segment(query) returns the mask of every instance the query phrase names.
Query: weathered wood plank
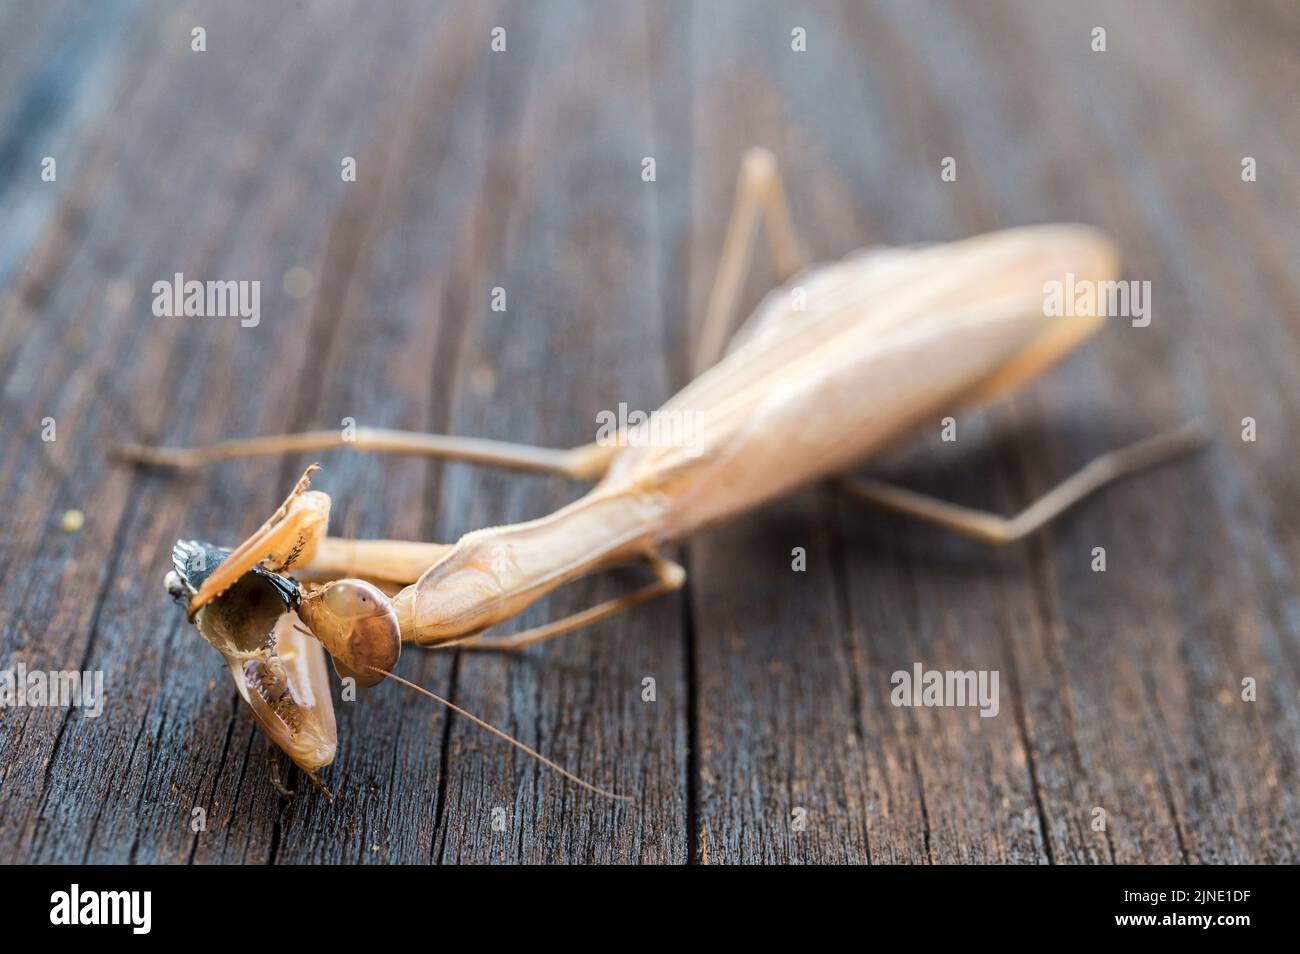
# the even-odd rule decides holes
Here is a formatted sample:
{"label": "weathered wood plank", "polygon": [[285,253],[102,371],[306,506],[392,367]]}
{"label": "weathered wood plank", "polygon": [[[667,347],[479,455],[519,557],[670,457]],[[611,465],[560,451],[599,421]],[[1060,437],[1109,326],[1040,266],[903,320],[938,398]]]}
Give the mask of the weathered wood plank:
{"label": "weathered wood plank", "polygon": [[[911,713],[888,705],[890,673],[923,660],[929,668],[1008,668],[997,638],[967,652],[969,619],[997,612],[997,603],[961,577],[921,568],[871,527],[879,516],[813,493],[692,546],[699,650],[702,779],[701,830],[709,834],[709,860],[1022,860],[1039,857],[1033,790],[1014,720],[1004,716],[990,733],[971,712]],[[837,257],[871,241],[950,238],[980,228],[968,212],[938,200],[913,212],[901,197],[940,193],[936,146],[922,138],[948,126],[917,83],[909,83],[905,109],[867,66],[879,52],[886,72],[895,64],[894,37],[878,18],[858,19],[855,9],[828,11],[804,23],[772,10],[737,4],[730,24],[700,30],[714,36],[737,37],[738,52],[713,44],[701,59],[712,76],[738,75],[747,52],[766,42],[778,64],[763,97],[733,80],[729,101],[705,103],[702,114],[731,113],[757,101],[763,119],[745,115],[744,127],[778,149],[802,237],[821,258]],[[804,25],[814,46],[803,59],[788,48],[792,26]],[[870,160],[861,166],[851,158],[856,129],[871,131]],[[767,723],[726,708],[748,697],[757,711],[780,712],[780,719]],[[872,220],[852,214],[860,194],[874,196]],[[752,617],[727,597],[743,582],[750,601]],[[792,572],[792,547],[808,550],[809,571]],[[736,670],[740,685],[714,686],[710,673]],[[898,131],[892,121],[896,110],[918,126]],[[716,257],[718,230],[698,262]],[[803,808],[806,831],[795,832],[794,811]],[[854,115],[854,129],[846,130],[832,116]],[[916,184],[889,200],[898,179]],[[733,736],[741,731],[762,734],[746,742]],[[764,552],[761,563],[742,555]]]}
{"label": "weathered wood plank", "polygon": [[[267,859],[273,855],[280,801],[263,782],[263,743],[234,699],[221,666],[156,589],[172,541],[180,534],[235,538],[256,525],[284,491],[281,463],[260,462],[220,469],[193,481],[177,481],[105,467],[105,453],[116,442],[147,437],[180,442],[285,429],[297,389],[313,378],[314,355],[302,346],[316,305],[292,302],[278,291],[284,268],[309,260],[314,242],[326,234],[342,203],[336,146],[323,154],[318,137],[332,125],[339,144],[368,139],[373,116],[336,107],[340,98],[367,94],[366,73],[380,80],[372,95],[381,96],[394,76],[370,71],[365,59],[338,58],[354,72],[334,72],[314,54],[327,39],[333,11],[322,8],[317,17],[296,20],[300,56],[275,39],[275,22],[241,41],[238,51],[200,61],[180,58],[151,93],[154,108],[135,111],[141,126],[129,142],[150,143],[149,128],[172,128],[180,140],[242,129],[234,147],[149,156],[157,192],[143,197],[125,188],[103,190],[118,213],[81,240],[119,247],[123,233],[157,235],[119,267],[135,284],[134,304],[106,316],[99,326],[101,360],[60,374],[58,362],[82,358],[66,350],[20,359],[18,367],[45,368],[40,384],[67,383],[66,438],[76,447],[67,498],[90,516],[75,544],[46,533],[43,542],[81,549],[75,562],[63,558],[67,583],[55,590],[39,559],[13,561],[39,583],[28,588],[51,604],[45,611],[22,610],[28,625],[44,636],[39,659],[106,669],[112,705],[101,729],[45,711],[28,719],[50,742],[28,736],[24,743],[53,761],[42,777],[40,762],[9,764],[5,818],[35,859],[205,858],[210,845],[225,859]],[[159,322],[148,314],[150,280],[180,270],[258,276],[267,290],[263,323],[256,329]],[[321,91],[319,99],[259,97],[262,79],[249,65],[269,62],[276,43],[286,65],[283,82]],[[309,186],[286,190],[254,171],[285,160],[308,176]],[[375,48],[412,36],[409,20],[369,18]],[[88,302],[87,288],[60,284],[52,314],[83,315]],[[237,15],[203,15],[213,43],[239,34]],[[188,827],[194,805],[208,809],[209,831],[196,840]],[[101,294],[111,276],[83,267],[74,276]],[[129,812],[107,780],[126,777]],[[263,400],[233,402],[213,395],[257,395]],[[107,402],[116,392],[139,395],[132,403]],[[23,340],[30,351],[43,342],[41,333]],[[63,508],[45,505],[46,526]],[[63,634],[71,642],[65,649],[49,637]],[[97,391],[96,375],[109,380]]]}
{"label": "weathered wood plank", "polygon": [[[1253,209],[1264,194],[1240,182],[1240,147],[1208,104],[1213,98],[1186,94],[1187,85],[1232,75],[1230,62],[1214,66],[1179,43],[1158,57],[1138,37],[1161,37],[1161,20],[1133,21],[1127,7],[1107,11],[1112,56],[1124,59],[1127,82],[1117,83],[1113,61],[1104,68],[1085,47],[1054,62],[1072,81],[1073,102],[1056,83],[1037,84],[1034,91],[1063,94],[1040,110],[1042,121],[1074,115],[1091,120],[1083,126],[1061,123],[1064,143],[1091,142],[1105,171],[1087,190],[1105,204],[1103,225],[1117,235],[1128,254],[1129,274],[1152,280],[1157,318],[1147,330],[1121,326],[1100,340],[1098,355],[1113,372],[1095,400],[1105,421],[1127,422],[1107,443],[1126,439],[1133,418],[1165,421],[1205,414],[1220,435],[1215,450],[1194,468],[1160,475],[1099,505],[1097,527],[1104,527],[1110,567],[1104,579],[1088,571],[1087,550],[1104,541],[1081,538],[1068,561],[1048,571],[1047,583],[1061,607],[1065,687],[1054,698],[1077,701],[1074,730],[1089,734],[1079,749],[1097,777],[1112,821],[1107,835],[1116,859],[1275,860],[1295,852],[1276,832],[1295,816],[1259,778],[1258,762],[1288,774],[1290,756],[1279,757],[1268,726],[1294,725],[1294,698],[1268,700],[1276,716],[1259,725],[1263,708],[1240,701],[1241,676],[1273,670],[1253,646],[1273,641],[1276,593],[1231,593],[1242,584],[1255,588],[1266,580],[1252,571],[1241,578],[1236,559],[1225,559],[1240,514],[1229,489],[1243,480],[1255,483],[1261,500],[1289,498],[1284,470],[1259,459],[1267,446],[1240,443],[1241,414],[1295,414],[1294,368],[1260,376],[1254,350],[1291,366],[1295,349],[1266,303],[1249,304],[1251,293],[1229,277],[1242,261],[1227,233],[1217,238],[1219,214],[1207,199],[1207,184],[1234,210]],[[1278,553],[1274,528],[1285,521],[1266,519],[1245,539],[1262,544],[1258,566],[1290,559]],[[1092,20],[1082,17],[1035,24],[1041,33],[1087,34]],[[1162,65],[1164,87],[1134,87],[1155,61]],[[1244,334],[1226,325],[1240,308],[1252,329]],[[1061,810],[1077,817],[1083,800],[1063,796]],[[1272,445],[1284,459],[1295,456],[1284,437]],[[1214,382],[1225,373],[1242,377],[1226,390]],[[1060,414],[1071,404],[1068,392],[1052,401]],[[1060,454],[1045,447],[1033,466]],[[1263,618],[1252,620],[1243,607],[1259,607]],[[1220,276],[1218,288],[1203,281],[1212,270]],[[1138,225],[1129,210],[1136,208],[1149,225]],[[1243,401],[1258,411],[1236,410]]]}
{"label": "weathered wood plank", "polygon": [[[1271,4],[862,3],[361,3],[334,0],[304,5],[101,4],[87,17],[60,3],[0,10],[0,579],[0,666],[104,669],[109,709],[99,721],[48,708],[0,712],[0,861],[519,862],[523,861],[1274,862],[1300,858],[1296,739],[1300,737],[1300,491],[1293,480],[1300,401],[1300,290],[1290,268],[1300,250],[1294,6]],[[160,579],[176,536],[234,540],[258,524],[309,459],[241,461],[180,479],[110,465],[106,452],[127,439],[181,443],[357,422],[568,446],[591,439],[597,410],[654,407],[681,384],[719,250],[741,151],[760,143],[778,153],[800,235],[818,259],[865,244],[944,240],[1015,223],[1081,218],[1118,237],[1129,277],[1152,281],[1154,319],[1145,329],[1117,320],[1094,344],[1008,403],[959,418],[957,442],[923,439],[872,468],[933,495],[1009,513],[1102,450],[1198,414],[1216,431],[1215,447],[1197,461],[1123,484],[1026,544],[991,552],[814,488],[685,547],[686,591],[515,658],[408,650],[401,669],[587,777],[636,797],[618,806],[579,792],[431,702],[389,685],[339,705],[340,756],[325,776],[338,798],[282,801],[266,782],[265,743],[229,686],[223,666],[161,594]],[[449,540],[472,528],[544,514],[582,490],[566,482],[425,461],[332,453],[322,459],[336,533]],[[154,319],[150,285],[175,273],[262,280],[261,326]],[[889,674],[918,662],[931,669],[998,669],[1001,712],[893,707]],[[634,586],[632,572],[574,584],[524,615],[526,627]],[[294,266],[315,280],[300,300],[281,288]],[[775,278],[760,253],[745,305]],[[190,26],[207,27],[209,53],[188,52]],[[39,157],[58,157],[59,182],[39,182]],[[88,516],[79,533],[57,529],[70,508]],[[339,180],[341,156],[358,158],[359,182]],[[489,51],[489,28],[507,28],[508,52]],[[1241,157],[1256,157],[1260,181],[1241,182]],[[957,182],[939,180],[942,157],[957,158]],[[1092,27],[1107,28],[1107,52],[1090,50]],[[790,50],[793,27],[807,29],[808,52]],[[1240,440],[1242,417],[1258,421],[1259,440]],[[507,289],[507,311],[489,309],[492,287]],[[57,419],[58,441],[40,441],[44,417]],[[657,182],[640,180],[644,156],[656,158]],[[1241,700],[1245,677],[1258,681],[1258,702]],[[792,548],[807,549],[807,571],[792,570]]]}
{"label": "weathered wood plank", "polygon": [[[645,11],[636,4],[591,6],[579,3],[516,7],[502,23],[511,39],[508,54],[493,59],[498,95],[487,112],[484,151],[496,202],[485,218],[480,260],[466,263],[465,332],[461,361],[448,385],[456,399],[449,429],[559,447],[592,441],[600,409],[653,408],[669,394],[664,368],[664,313],[659,288],[664,239],[654,225],[656,191],[679,173],[661,160],[656,184],[641,181],[641,159],[654,153]],[[446,861],[684,861],[687,855],[686,756],[687,693],[676,596],[514,657],[467,654],[457,663],[457,701],[597,783],[634,796],[630,804],[613,803],[563,784],[460,720],[451,725],[445,816],[436,857]],[[579,489],[566,482],[495,475],[453,468],[443,488],[439,524],[448,539],[477,527],[539,516],[576,497]],[[636,585],[636,573],[575,583],[522,616],[522,627],[571,613]],[[507,309],[497,313],[488,308],[493,286],[505,289]],[[655,702],[642,701],[643,679],[655,679]]]}
{"label": "weathered wood plank", "polygon": [[[1271,860],[1293,854],[1289,838],[1276,835],[1293,815],[1277,779],[1293,762],[1279,731],[1248,731],[1255,720],[1248,705],[1220,712],[1244,664],[1234,659],[1233,642],[1209,631],[1182,574],[1218,579],[1213,555],[1187,560],[1202,532],[1186,520],[1210,489],[1168,472],[1093,505],[1099,521],[1087,530],[1082,519],[1067,521],[1021,551],[992,557],[910,527],[906,537],[925,543],[921,560],[933,560],[936,552],[959,553],[970,568],[946,578],[941,566],[911,566],[891,578],[902,554],[893,553],[864,580],[855,572],[853,542],[849,543],[849,621],[867,616],[899,588],[919,589],[917,631],[952,633],[946,640],[923,637],[915,655],[936,668],[964,668],[1001,659],[1018,731],[1000,737],[995,726],[979,726],[955,744],[944,744],[960,724],[941,712],[922,713],[921,753],[910,762],[919,778],[942,780],[926,791],[924,834],[938,859],[1021,858],[1026,849],[1063,861],[1119,859],[1177,860],[1187,852],[1176,800],[1197,786],[1166,753],[1173,742],[1184,746],[1189,721],[1216,725],[1236,737],[1235,756],[1207,736],[1190,740],[1194,750],[1215,749],[1213,792],[1231,784],[1231,792],[1217,794],[1208,827],[1227,826],[1238,811],[1257,817],[1259,827],[1254,834],[1228,827],[1207,839],[1225,854],[1203,855],[1204,860]],[[1078,68],[1072,87],[1085,90],[1103,66],[1087,59],[1090,21],[1085,15],[1064,21],[1053,12],[1040,13],[1033,42],[1019,44],[1021,10],[971,9],[958,19],[946,7],[900,4],[849,12],[848,21],[862,25],[857,37],[865,46],[881,35],[885,64],[892,45],[922,67],[900,85],[907,107],[898,111],[919,124],[906,139],[911,151],[894,164],[874,158],[873,166],[891,181],[923,169],[931,184],[909,184],[886,217],[906,223],[905,235],[950,236],[955,212],[958,234],[1016,222],[1086,216],[1119,235],[1125,247],[1160,247],[1169,237],[1134,236],[1127,192],[1146,187],[1145,177],[1122,166],[1103,177],[1077,161],[1079,130],[1058,118],[1069,115],[1068,107],[1039,94],[1058,85],[1023,80],[1049,74],[1049,62]],[[1006,408],[978,415],[954,451],[936,443],[910,456],[902,474],[936,456],[953,462],[924,488],[940,495],[1008,510],[1100,450],[1143,432],[1143,425],[1087,427],[1080,413],[1109,422],[1132,420],[1137,406],[1151,427],[1205,410],[1199,398],[1205,384],[1161,359],[1167,353],[1186,355],[1177,329],[1167,323],[1155,333],[1110,334],[1101,354],[1078,359]],[[1171,576],[1179,594],[1163,603],[1164,630],[1150,625],[1152,581],[1136,577],[1144,557],[1151,559],[1151,523],[1160,523],[1162,552],[1196,564]],[[1194,683],[1173,700],[1196,715],[1178,713],[1177,738],[1171,738],[1164,686],[1185,681],[1177,658],[1185,627],[1205,642]],[[1136,387],[1128,376],[1098,389],[1101,361],[1132,365],[1137,347],[1152,349],[1147,383]],[[1014,831],[1010,818],[1024,818],[1027,795],[1038,818],[1025,823],[1030,841],[1021,849],[983,838],[984,831]],[[790,127],[815,111],[819,98],[782,85],[776,69],[778,93],[766,96],[789,99]],[[1294,407],[1292,373],[1255,384],[1275,397],[1258,396],[1253,405]],[[1118,574],[1097,578],[1089,568],[1090,547],[1101,542],[1127,559]],[[859,690],[870,705],[888,694],[884,676],[901,658],[890,648],[873,686],[871,665]],[[766,858],[763,833],[753,833],[755,810],[736,811],[750,841],[735,847],[740,858]],[[952,186],[937,186],[937,159],[958,152],[964,172]],[[1120,79],[1104,99],[1110,113],[1147,109],[1125,93]],[[1001,819],[979,816],[979,802],[1006,809],[1007,787],[1020,794],[1020,806]],[[887,117],[877,120],[841,92],[836,104],[865,119],[864,127],[888,129]],[[1168,274],[1168,264],[1156,274],[1155,286],[1173,298],[1187,276]],[[1104,836],[1090,829],[1093,807],[1110,805],[1113,829]],[[1264,786],[1252,779],[1248,764],[1262,752],[1274,752]],[[762,825],[773,840],[788,830],[788,818],[769,811]],[[1286,652],[1284,640],[1253,668],[1268,672]],[[1145,29],[1112,20],[1117,36],[1149,36],[1154,24]],[[1191,191],[1178,199],[1177,208],[1206,213],[1207,208]],[[988,454],[971,457],[971,443],[1003,434]],[[937,188],[949,188],[952,199],[928,207],[923,199]],[[1043,132],[1027,143],[1017,130],[1036,121]],[[770,767],[761,784],[781,788],[781,769]],[[800,129],[800,150],[816,150],[817,139]],[[978,795],[967,780],[984,776],[992,788]],[[1259,626],[1264,633],[1277,633],[1276,609]],[[1005,425],[989,425],[1000,418],[1021,420],[1021,436]],[[1278,335],[1282,327],[1266,318],[1260,336]],[[755,661],[749,691],[761,684],[762,661]],[[727,551],[730,558],[754,548],[750,540]],[[1156,508],[1179,500],[1178,489],[1186,495],[1168,516]],[[1177,169],[1180,157],[1172,148],[1162,164]],[[1134,274],[1154,273],[1139,254]],[[833,690],[817,697],[823,710],[836,698]],[[990,755],[1004,767],[987,780]],[[1142,63],[1171,61],[1141,50]],[[863,532],[860,521],[845,530],[851,541]],[[757,14],[760,36],[774,17]],[[1276,725],[1285,731],[1294,718],[1288,710]],[[939,618],[925,622],[929,606],[941,607]],[[797,210],[800,178],[796,173],[791,186]],[[855,70],[848,64],[835,72],[840,81]],[[1228,164],[1227,182],[1236,173],[1239,155]],[[1162,103],[1177,95],[1174,89],[1160,90]],[[897,625],[902,606],[885,615]],[[1020,63],[1007,53],[1028,48]],[[1150,659],[1132,658],[1136,643]],[[773,577],[757,593],[782,585]],[[1177,315],[1180,310],[1170,302],[1161,313]],[[1169,400],[1180,391],[1190,407]],[[1132,134],[1124,156],[1131,169]],[[1251,389],[1232,388],[1235,401]],[[1292,699],[1272,701],[1290,711]],[[1261,489],[1260,497],[1276,499],[1276,492]],[[971,568],[990,583],[969,577]],[[1050,61],[1040,51],[1060,51]],[[1028,786],[1011,781],[1027,774]],[[1283,356],[1293,351],[1279,340]],[[1241,372],[1257,364],[1242,361]],[[961,619],[958,628],[942,620]]]}

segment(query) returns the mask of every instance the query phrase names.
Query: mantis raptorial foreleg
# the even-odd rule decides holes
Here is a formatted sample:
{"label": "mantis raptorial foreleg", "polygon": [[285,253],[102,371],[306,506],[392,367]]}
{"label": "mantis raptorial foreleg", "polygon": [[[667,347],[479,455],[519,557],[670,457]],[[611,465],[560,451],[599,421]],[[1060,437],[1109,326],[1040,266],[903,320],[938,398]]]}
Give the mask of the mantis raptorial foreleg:
{"label": "mantis raptorial foreleg", "polygon": [[255,456],[340,449],[434,456],[523,471],[557,474],[578,479],[596,479],[604,473],[611,459],[611,449],[594,444],[568,449],[555,449],[480,438],[428,434],[376,428],[359,427],[346,434],[341,430],[325,430],[224,441],[192,448],[132,446],[121,448],[117,454],[125,460],[153,466],[181,469],[191,469],[226,460]]}
{"label": "mantis raptorial foreleg", "polygon": [[1100,456],[1057,485],[1021,512],[1010,518],[940,500],[869,478],[847,477],[839,479],[838,484],[858,498],[991,544],[1006,544],[1019,540],[1040,529],[1072,506],[1108,484],[1141,470],[1158,465],[1203,447],[1208,438],[1200,422],[1193,421],[1177,429],[1155,435],[1121,449]]}
{"label": "mantis raptorial foreleg", "polygon": [[783,281],[802,269],[806,263],[792,226],[778,167],[774,156],[767,149],[753,148],[744,154],[738,179],[734,208],[726,232],[718,268],[707,303],[698,343],[694,371],[698,375],[715,363],[722,352],[732,324],[738,296],[746,278],[751,260],[753,240],[761,217],[766,229],[770,254],[779,275]]}
{"label": "mantis raptorial foreleg", "polygon": [[375,582],[406,585],[417,581],[427,569],[453,549],[451,544],[431,543],[396,540],[366,540],[326,536],[320,541],[310,565],[305,568],[301,575],[313,579],[334,579],[348,577],[359,577]]}
{"label": "mantis raptorial foreleg", "polygon": [[514,651],[545,641],[578,628],[595,623],[661,595],[679,589],[685,581],[686,570],[671,560],[651,555],[644,560],[657,576],[655,582],[624,596],[613,598],[571,615],[508,637],[487,640],[482,632],[465,640],[443,644],[441,648],[452,648],[491,651]]}

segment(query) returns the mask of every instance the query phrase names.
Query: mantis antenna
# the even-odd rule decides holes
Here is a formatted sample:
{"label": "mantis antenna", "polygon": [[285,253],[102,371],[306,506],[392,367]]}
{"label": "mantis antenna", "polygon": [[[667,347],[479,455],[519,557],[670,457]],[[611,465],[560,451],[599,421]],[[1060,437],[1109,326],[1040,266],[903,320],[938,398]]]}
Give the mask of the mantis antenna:
{"label": "mantis antenna", "polygon": [[529,746],[439,695],[404,678],[374,666],[367,666],[370,670],[404,685],[428,697],[468,719],[477,725],[519,749],[542,764],[583,788],[599,795],[621,801],[631,800],[629,796],[620,795],[587,782],[541,754]]}

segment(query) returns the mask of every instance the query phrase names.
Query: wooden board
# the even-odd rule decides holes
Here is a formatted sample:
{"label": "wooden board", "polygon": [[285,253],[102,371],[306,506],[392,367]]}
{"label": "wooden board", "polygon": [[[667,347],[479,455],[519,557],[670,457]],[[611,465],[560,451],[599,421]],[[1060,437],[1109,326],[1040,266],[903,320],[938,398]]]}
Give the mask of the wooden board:
{"label": "wooden board", "polygon": [[[1300,17],[1288,3],[819,2],[273,3],[119,3],[17,3],[0,11],[0,566],[0,668],[102,670],[108,698],[97,720],[65,707],[0,709],[0,860],[47,862],[1270,862],[1299,860],[1300,503],[1293,436],[1300,428],[1300,158],[1297,154]],[[235,542],[263,520],[312,457],[256,459],[177,477],[115,465],[111,449],[135,441],[177,444],[357,423],[566,446],[590,440],[601,409],[654,408],[684,383],[744,148],[758,143],[777,152],[800,237],[820,260],[869,244],[942,241],[1019,223],[1079,219],[1111,231],[1124,249],[1127,277],[1152,282],[1150,327],[1117,320],[1090,347],[1004,405],[959,417],[955,443],[927,436],[872,469],[935,496],[1010,513],[1103,450],[1198,415],[1216,435],[1203,457],[1126,482],[1027,542],[995,552],[814,488],[683,547],[684,591],[515,658],[407,650],[400,670],[592,780],[635,796],[616,804],[576,790],[463,720],[394,685],[342,702],[330,806],[293,771],[300,798],[282,801],[267,780],[267,748],[223,670],[160,587],[178,536]],[[333,496],[335,533],[439,540],[551,511],[580,492],[571,482],[414,459],[326,453],[317,485]],[[262,281],[261,323],[155,318],[151,286],[176,274]],[[914,666],[999,671],[1000,713],[892,705],[890,674]],[[631,572],[581,581],[527,612],[529,626],[626,590]],[[759,254],[744,303],[751,308],[775,275]],[[311,276],[306,295],[285,289],[291,268]],[[206,29],[207,52],[190,50],[192,27]],[[86,514],[79,531],[61,529],[67,510]],[[57,181],[41,181],[43,157],[57,159]],[[343,157],[356,158],[357,182],[339,176]]]}

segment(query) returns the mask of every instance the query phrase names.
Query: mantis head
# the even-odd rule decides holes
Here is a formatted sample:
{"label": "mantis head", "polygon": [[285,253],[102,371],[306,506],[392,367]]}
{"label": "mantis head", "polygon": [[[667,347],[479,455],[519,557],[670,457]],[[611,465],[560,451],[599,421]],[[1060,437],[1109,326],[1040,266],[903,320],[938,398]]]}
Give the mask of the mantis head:
{"label": "mantis head", "polygon": [[344,579],[308,589],[303,595],[298,611],[300,617],[333,658],[336,671],[342,677],[355,679],[358,686],[371,687],[385,677],[371,669],[392,670],[400,656],[401,638],[397,615],[387,595],[374,585],[360,579]]}

